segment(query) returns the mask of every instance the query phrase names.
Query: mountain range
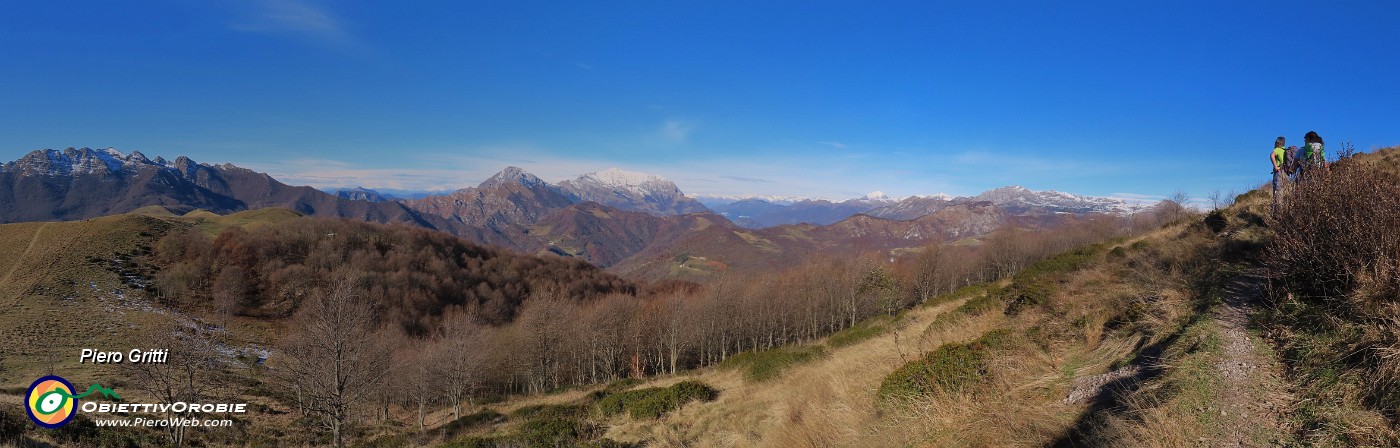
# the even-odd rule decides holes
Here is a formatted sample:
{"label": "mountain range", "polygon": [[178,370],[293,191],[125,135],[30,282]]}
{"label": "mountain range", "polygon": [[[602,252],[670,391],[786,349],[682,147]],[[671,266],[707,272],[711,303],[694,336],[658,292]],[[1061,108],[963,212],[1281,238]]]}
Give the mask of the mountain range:
{"label": "mountain range", "polygon": [[552,184],[517,167],[508,167],[475,187],[414,199],[401,199],[358,187],[328,193],[309,187],[289,186],[265,174],[227,164],[201,164],[182,156],[172,160],[112,149],[69,148],[37,150],[0,166],[0,222],[75,220],[128,212],[147,206],[159,206],[180,214],[200,208],[222,214],[268,207],[286,208],[304,215],[347,218],[384,223],[402,223],[444,231],[474,241],[522,252],[579,257],[612,270],[653,277],[699,275],[725,267],[758,268],[788,264],[807,254],[896,249],[982,236],[1003,225],[1040,225],[1064,217],[1123,212],[1128,208],[1122,201],[1013,187],[998,188],[973,197],[923,196],[896,200],[877,193],[846,201],[801,200],[786,204],[751,198],[707,207],[682,192],[674,183],[658,176],[611,169]]}
{"label": "mountain range", "polygon": [[1132,212],[1132,205],[1120,199],[1084,196],[1054,191],[1035,191],[1017,186],[1009,186],[987,191],[972,197],[955,197],[943,194],[928,196],[912,196],[901,199],[893,199],[876,192],[861,198],[838,202],[810,199],[782,202],[755,198],[728,202],[711,202],[711,209],[744,227],[757,228],[804,223],[819,225],[830,225],[857,214],[896,220],[913,220],[954,205],[981,202],[992,203],[1014,215],[1089,214],[1127,214]]}
{"label": "mountain range", "polygon": [[102,150],[68,148],[62,151],[50,149],[35,151],[0,167],[0,223],[32,221],[75,220],[128,212],[146,206],[161,206],[179,213],[202,209],[222,214],[257,208],[278,207],[290,209],[305,215],[334,216],[388,223],[400,222],[442,230],[453,231],[444,223],[429,219],[400,203],[343,200],[310,187],[286,185],[265,174],[227,164],[217,165],[201,164],[182,156],[170,161],[160,157],[151,160],[137,150],[128,155],[109,147]]}

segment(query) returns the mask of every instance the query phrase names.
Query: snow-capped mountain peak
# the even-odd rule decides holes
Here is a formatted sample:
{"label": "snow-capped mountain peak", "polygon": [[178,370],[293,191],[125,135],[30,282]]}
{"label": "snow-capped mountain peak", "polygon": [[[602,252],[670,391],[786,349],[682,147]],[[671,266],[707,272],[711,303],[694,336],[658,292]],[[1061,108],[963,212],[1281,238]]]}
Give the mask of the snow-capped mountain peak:
{"label": "snow-capped mountain peak", "polygon": [[1016,209],[1026,209],[1035,208],[1060,212],[1083,213],[1095,212],[1100,213],[1125,213],[1128,209],[1127,204],[1120,199],[1077,195],[1052,190],[1036,191],[1018,186],[1008,186],[987,191],[968,199],[979,201],[989,201],[1001,206]]}
{"label": "snow-capped mountain peak", "polygon": [[162,159],[152,161],[138,151],[134,151],[129,155],[111,147],[98,150],[90,148],[74,148],[70,147],[63,150],[47,149],[33,151],[18,160],[3,164],[2,170],[48,176],[66,176],[78,174],[105,174],[135,171],[142,166],[151,166],[167,168],[172,167]]}
{"label": "snow-capped mountain peak", "polygon": [[579,177],[576,181],[593,183],[597,185],[620,189],[635,189],[656,184],[667,184],[674,186],[671,182],[659,176],[638,172],[626,171],[615,167],[602,171],[585,174]]}
{"label": "snow-capped mountain peak", "polygon": [[913,196],[914,198],[929,199],[942,200],[946,201],[951,200],[955,198],[954,196],[944,193],[935,193],[937,194],[923,195],[919,195]]}
{"label": "snow-capped mountain peak", "polygon": [[592,201],[626,210],[639,211],[656,214],[682,214],[707,210],[704,206],[692,199],[685,196],[677,186],[671,181],[656,175],[627,171],[617,168],[611,168],[602,171],[585,174],[576,179],[560,182],[559,187],[583,201]]}
{"label": "snow-capped mountain peak", "polygon": [[859,198],[859,200],[867,202],[898,202],[899,199],[891,197],[882,191],[874,191]]}

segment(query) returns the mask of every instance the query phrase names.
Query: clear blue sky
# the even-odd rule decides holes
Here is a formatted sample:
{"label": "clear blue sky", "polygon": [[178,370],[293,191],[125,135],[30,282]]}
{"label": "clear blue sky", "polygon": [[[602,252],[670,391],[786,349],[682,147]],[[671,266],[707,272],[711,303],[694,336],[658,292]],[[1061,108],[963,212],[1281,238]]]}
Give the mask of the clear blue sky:
{"label": "clear blue sky", "polygon": [[1296,143],[1307,130],[1320,131],[1332,150],[1348,139],[1360,150],[1400,144],[1400,44],[1395,34],[1400,2],[1138,2],[673,2],[394,2],[240,1],[88,2],[0,0],[0,160],[12,160],[33,149],[93,146],[253,167],[300,185],[435,189],[472,185],[507,165],[518,165],[551,181],[613,166],[669,176],[689,193],[756,193],[841,198],[882,190],[892,195],[937,193],[968,194],[1007,184],[1096,195],[1190,193],[1243,190],[1266,180],[1269,143],[1280,134]]}

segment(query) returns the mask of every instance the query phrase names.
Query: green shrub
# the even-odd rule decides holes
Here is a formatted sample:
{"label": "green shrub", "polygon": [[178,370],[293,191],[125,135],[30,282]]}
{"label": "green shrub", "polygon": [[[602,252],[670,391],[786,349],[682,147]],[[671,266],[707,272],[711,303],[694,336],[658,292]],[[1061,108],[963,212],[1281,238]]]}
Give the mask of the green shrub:
{"label": "green shrub", "polygon": [[921,359],[910,362],[888,375],[882,383],[878,391],[878,396],[883,399],[902,399],[939,392],[957,392],[980,383],[987,373],[987,362],[994,353],[1010,345],[1013,334],[1007,330],[994,330],[969,343],[963,344],[947,344],[938,348]]}
{"label": "green shrub", "polygon": [[1047,303],[1058,288],[1057,279],[1064,274],[1081,268],[1092,262],[1095,254],[1103,250],[1107,245],[1095,244],[1060,254],[1033,264],[1014,276],[1012,282],[1003,292],[1003,300],[1008,303],[1005,313],[1009,315],[1015,315],[1027,308]]}
{"label": "green shrub", "polygon": [[628,407],[629,415],[634,419],[655,419],[678,407],[678,398],[672,390],[668,389],[662,389],[642,397],[638,401],[631,403]]}
{"label": "green shrub", "polygon": [[1041,277],[1069,272],[1080,268],[1092,261],[1095,254],[1103,249],[1103,245],[1096,244],[1065,252],[1035,263],[1015,275],[1013,280],[1020,281],[1027,281]]}
{"label": "green shrub", "polygon": [[817,344],[812,346],[784,347],[754,352],[743,352],[730,357],[721,363],[721,368],[742,369],[747,380],[761,382],[779,377],[788,368],[816,360],[826,355],[825,349]]}
{"label": "green shrub", "polygon": [[573,419],[551,417],[531,420],[522,425],[519,436],[528,446],[537,447],[572,446],[586,436],[589,431],[585,424]]}
{"label": "green shrub", "polygon": [[599,400],[596,406],[599,412],[605,416],[613,416],[624,412],[634,403],[639,401],[651,394],[664,389],[653,387],[626,391],[613,394],[606,396]]}
{"label": "green shrub", "polygon": [[700,381],[694,380],[686,380],[670,386],[670,389],[674,391],[678,399],[683,403],[691,401],[699,401],[706,402],[715,400],[718,395],[718,391]]}
{"label": "green shrub", "polygon": [[704,383],[693,380],[686,380],[666,388],[652,387],[617,393],[605,397],[597,403],[597,409],[603,416],[611,416],[626,412],[634,419],[657,418],[691,401],[713,401],[717,396],[718,392]]}
{"label": "green shrub", "polygon": [[1120,259],[1125,258],[1127,254],[1126,250],[1121,246],[1117,246],[1112,249],[1108,254],[1110,258]]}
{"label": "green shrub", "polygon": [[999,308],[1002,303],[1002,296],[1001,292],[995,293],[989,293],[970,299],[964,303],[955,310],[956,313],[966,315],[976,315],[990,310]]}
{"label": "green shrub", "polygon": [[827,343],[830,347],[836,348],[848,346],[880,335],[889,331],[891,318],[888,316],[881,315],[864,320],[859,322],[855,325],[834,333],[828,338]]}
{"label": "green shrub", "polygon": [[1009,315],[1016,315],[1023,310],[1030,307],[1048,303],[1057,288],[1055,284],[1047,279],[1039,278],[1028,282],[1015,282],[1006,291],[1006,299],[1008,303],[1005,313]]}
{"label": "green shrub", "polygon": [[1219,233],[1225,230],[1229,222],[1223,210],[1219,209],[1211,211],[1202,221],[1202,223],[1211,233]]}
{"label": "green shrub", "polygon": [[588,415],[588,406],[580,404],[561,404],[559,405],[533,405],[520,408],[511,413],[511,417],[522,420],[554,418],[580,418]]}
{"label": "green shrub", "polygon": [[450,438],[469,430],[491,424],[500,423],[506,420],[505,416],[493,410],[485,409],[478,412],[459,418],[448,423],[439,428],[440,436],[445,439]]}

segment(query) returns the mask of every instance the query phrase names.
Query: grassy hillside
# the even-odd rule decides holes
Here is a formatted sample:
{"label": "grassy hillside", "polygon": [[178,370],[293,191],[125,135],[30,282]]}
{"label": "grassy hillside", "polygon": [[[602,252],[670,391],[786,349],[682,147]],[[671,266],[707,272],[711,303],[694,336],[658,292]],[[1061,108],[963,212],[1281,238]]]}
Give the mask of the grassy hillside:
{"label": "grassy hillside", "polygon": [[[1275,212],[1272,197],[1262,189],[1238,196],[1228,207],[1179,219],[1146,233],[1079,247],[1027,265],[1007,261],[1008,276],[925,299],[914,294],[921,264],[866,271],[848,286],[854,295],[891,290],[916,305],[862,314],[873,316],[852,325],[831,325],[836,331],[760,345],[760,337],[714,344],[697,337],[678,373],[666,373],[666,333],[635,333],[635,344],[609,349],[603,333],[630,326],[602,327],[612,311],[634,309],[633,318],[698,320],[694,330],[722,339],[755,316],[724,311],[764,309],[749,302],[726,302],[724,296],[766,298],[758,288],[787,291],[816,304],[816,295],[848,293],[804,288],[821,281],[822,269],[739,286],[738,290],[709,290],[713,313],[663,314],[657,308],[695,306],[679,301],[615,298],[575,308],[536,308],[538,316],[579,312],[579,327],[549,327],[549,319],[502,327],[493,341],[509,341],[522,331],[576,331],[561,337],[599,348],[611,369],[655,376],[571,382],[544,393],[483,396],[467,405],[459,418],[441,401],[411,406],[411,389],[389,389],[393,403],[382,414],[364,418],[352,436],[362,446],[1394,446],[1400,444],[1396,409],[1400,409],[1400,148],[1353,156],[1333,165],[1330,174],[1289,188]],[[41,369],[43,343],[70,351],[84,341],[123,338],[121,331],[94,334],[90,328],[126,328],[179,317],[120,299],[122,254],[139,254],[170,230],[195,226],[214,234],[222,227],[248,227],[293,216],[165,216],[159,210],[74,223],[19,224],[0,227],[0,247],[20,256],[0,261],[4,290],[30,293],[1,297],[31,318],[6,312],[5,339],[30,351],[15,353],[5,386],[20,386]],[[293,416],[266,414],[255,418],[261,426],[240,430],[252,441],[277,440],[273,433],[309,427]],[[106,313],[107,326],[81,326],[90,330],[73,334],[32,322],[38,318]],[[977,244],[992,268],[1000,270],[999,246],[1016,245],[1006,234]],[[672,259],[676,269],[704,269],[711,262],[704,254]],[[507,357],[550,362],[528,345],[513,345]],[[270,391],[255,399],[272,409],[288,406],[288,397]],[[315,430],[298,435],[299,443],[325,442]],[[113,290],[117,298],[83,299]]]}
{"label": "grassy hillside", "polygon": [[[1388,205],[1400,183],[1393,176],[1400,149],[1353,157],[1333,167],[1334,179],[1315,181],[1314,187],[1345,197],[1333,200],[1292,189],[1287,194],[1299,209],[1274,215],[1267,191],[1242,194],[1232,206],[1204,215],[1193,215],[1143,236],[1086,247],[1033,265],[1011,278],[944,296],[892,318],[877,317],[815,344],[738,356],[731,362],[682,376],[718,388],[717,400],[690,404],[660,418],[580,417],[594,429],[590,439],[663,446],[1374,446],[1397,444],[1395,427],[1396,391],[1392,313],[1397,281],[1390,235],[1400,234],[1400,208]],[[1342,286],[1318,292],[1279,265],[1281,245],[1321,243],[1284,241],[1280,229],[1306,216],[1331,217],[1363,230],[1342,233],[1384,250],[1365,253],[1356,248],[1334,258]],[[581,404],[586,392],[571,395],[522,399],[493,406],[502,410],[544,403]],[[657,379],[634,387],[662,387],[683,377]],[[502,425],[482,434],[511,434]],[[1380,207],[1357,207],[1358,199]]]}
{"label": "grassy hillside", "polygon": [[0,257],[0,312],[0,357],[4,362],[0,374],[0,388],[22,387],[35,377],[61,365],[65,376],[76,382],[88,381],[92,365],[76,365],[77,354],[81,348],[126,347],[140,329],[173,319],[188,321],[192,317],[175,313],[147,298],[142,288],[148,283],[136,279],[153,273],[139,271],[132,259],[149,254],[159,239],[167,233],[192,226],[212,235],[228,227],[252,228],[301,216],[287,209],[252,210],[223,216],[198,210],[179,217],[161,207],[151,206],[126,214],[78,221],[0,224],[0,253],[13,255]]}
{"label": "grassy hillside", "polygon": [[[0,353],[7,361],[0,383],[8,387],[28,382],[38,373],[47,371],[49,363],[74,364],[80,348],[98,345],[119,345],[112,342],[127,340],[129,329],[163,317],[134,291],[134,286],[126,282],[121,272],[126,267],[123,260],[148,250],[160,236],[176,224],[168,220],[140,215],[120,215],[81,221],[9,224],[0,225],[0,252],[13,255],[0,258],[0,318]],[[81,380],[84,372],[80,369],[70,374]]]}

